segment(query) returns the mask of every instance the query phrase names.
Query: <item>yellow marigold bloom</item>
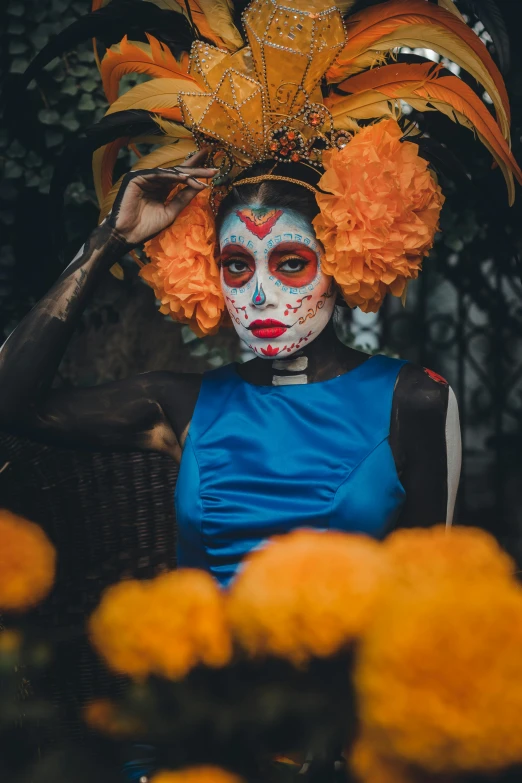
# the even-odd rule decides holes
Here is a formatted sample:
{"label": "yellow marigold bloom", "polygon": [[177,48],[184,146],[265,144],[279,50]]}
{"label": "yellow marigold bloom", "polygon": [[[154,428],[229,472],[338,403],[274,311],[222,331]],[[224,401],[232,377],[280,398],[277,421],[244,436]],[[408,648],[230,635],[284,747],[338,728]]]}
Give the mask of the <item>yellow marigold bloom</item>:
{"label": "yellow marigold bloom", "polygon": [[191,767],[175,771],[160,771],[151,779],[151,783],[242,783],[242,778],[219,767],[210,766],[205,766]]}
{"label": "yellow marigold bloom", "polygon": [[37,525],[4,509],[0,509],[0,610],[25,610],[38,603],[46,597],[54,582],[56,557],[55,549],[41,528]]}
{"label": "yellow marigold bloom", "polygon": [[127,737],[133,737],[143,732],[144,728],[138,719],[133,717],[120,714],[116,705],[109,699],[97,699],[85,706],[83,714],[84,719],[88,726],[96,731],[118,738]]}
{"label": "yellow marigold bloom", "polygon": [[400,529],[392,533],[384,542],[384,548],[396,570],[396,579],[408,587],[413,586],[417,587],[429,580],[438,580],[444,577],[456,578],[460,576],[465,581],[491,579],[495,578],[510,579],[515,575],[516,565],[512,558],[502,550],[493,536],[480,528],[457,526],[446,528],[443,524],[429,528]]}
{"label": "yellow marigold bloom", "polygon": [[229,598],[229,615],[234,633],[244,649],[254,656],[268,654],[287,659],[299,666],[313,656],[326,657],[334,654],[360,634],[367,624],[375,598],[387,569],[387,563],[380,544],[362,535],[350,535],[335,531],[317,531],[304,529],[273,538],[264,548],[250,554],[232,586]]}
{"label": "yellow marigold bloom", "polygon": [[193,569],[179,569],[152,580],[123,582],[108,589],[90,620],[90,631],[93,644],[115,671],[139,678],[153,673],[175,679],[184,677],[195,665],[202,664],[218,668],[229,662],[232,650],[231,638],[227,623],[223,593],[209,574]]}
{"label": "yellow marigold bloom", "polygon": [[360,645],[355,671],[355,681],[363,730],[371,737],[378,756],[395,758],[420,767],[430,773],[493,772],[522,762],[522,735],[518,728],[522,720],[522,590],[516,583],[496,578],[472,581],[466,586],[461,577],[453,579],[440,579],[438,588],[426,590],[390,590]]}
{"label": "yellow marigold bloom", "polygon": [[373,745],[367,737],[359,736],[348,754],[350,772],[356,783],[456,783],[456,780],[445,775],[432,775],[414,768],[395,759],[386,758],[377,754]]}

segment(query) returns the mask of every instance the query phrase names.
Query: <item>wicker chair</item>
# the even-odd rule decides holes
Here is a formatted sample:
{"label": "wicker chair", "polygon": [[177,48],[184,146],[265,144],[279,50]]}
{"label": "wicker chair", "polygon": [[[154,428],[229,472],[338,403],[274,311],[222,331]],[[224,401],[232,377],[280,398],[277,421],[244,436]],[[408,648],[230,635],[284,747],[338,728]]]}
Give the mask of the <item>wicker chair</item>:
{"label": "wicker chair", "polygon": [[84,633],[86,619],[98,601],[102,590],[108,585],[125,578],[149,578],[164,570],[175,568],[176,528],[173,499],[177,468],[172,460],[155,454],[133,453],[124,454],[79,452],[46,446],[10,436],[0,435],[0,505],[39,523],[58,549],[58,570],[56,584],[50,597],[33,613],[32,620],[42,628],[50,629],[63,640],[58,646],[56,659],[45,684],[45,690],[58,709],[62,729],[72,738],[80,738],[83,731],[78,716],[79,707],[94,696],[105,695],[117,688],[118,682],[102,666],[90,648]]}

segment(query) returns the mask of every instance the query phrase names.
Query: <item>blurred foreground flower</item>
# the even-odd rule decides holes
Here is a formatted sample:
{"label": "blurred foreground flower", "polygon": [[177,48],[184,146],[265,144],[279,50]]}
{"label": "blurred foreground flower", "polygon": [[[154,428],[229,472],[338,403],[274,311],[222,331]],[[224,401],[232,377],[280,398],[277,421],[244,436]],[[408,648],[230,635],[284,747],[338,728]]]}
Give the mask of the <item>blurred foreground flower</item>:
{"label": "blurred foreground flower", "polygon": [[84,709],[83,716],[86,723],[93,730],[118,738],[133,737],[144,732],[144,726],[137,717],[123,714],[117,705],[109,699],[104,698],[95,700],[86,705]]}
{"label": "blurred foreground flower", "polygon": [[175,771],[161,771],[152,778],[151,783],[241,783],[241,778],[219,767],[211,766],[200,766],[196,767],[191,767]]}
{"label": "blurred foreground flower", "polygon": [[104,593],[100,604],[91,617],[89,626],[92,642],[111,668],[118,672],[139,678],[154,674],[174,679],[182,678],[196,665],[201,664],[212,667],[222,667],[229,662],[232,650],[231,638],[227,625],[223,593],[209,574],[193,569],[181,569],[160,576],[150,581],[126,581],[111,587]]}
{"label": "blurred foreground flower", "polygon": [[0,610],[8,611],[15,610],[25,610],[38,603],[46,597],[54,582],[56,557],[55,549],[39,526],[5,509],[0,509]]}
{"label": "blurred foreground flower", "polygon": [[370,742],[361,735],[355,742],[348,755],[350,771],[356,783],[454,783],[455,779],[447,776],[433,775],[417,770],[396,759],[392,760],[378,755]]}
{"label": "blurred foreground flower", "polygon": [[[423,584],[420,572],[416,591],[390,588],[360,646],[355,671],[355,682],[363,731],[380,757],[396,759],[421,767],[430,773],[452,774],[462,772],[489,773],[522,763],[522,734],[519,729],[522,722],[522,591],[516,582],[485,573],[482,581],[471,580],[467,586],[455,565],[455,577],[440,578],[435,588],[430,576]],[[422,589],[431,582],[430,589]]]}
{"label": "blurred foreground flower", "polygon": [[511,580],[516,572],[516,565],[510,556],[501,549],[495,538],[485,531],[474,527],[454,526],[447,529],[443,524],[429,528],[402,528],[392,533],[382,544],[396,571],[394,580],[409,588],[429,584],[439,586],[441,579],[450,578],[454,580],[460,578],[468,584],[472,581]]}
{"label": "blurred foreground flower", "polygon": [[388,571],[386,558],[381,545],[363,535],[350,535],[335,531],[317,531],[304,529],[271,539],[263,549],[253,552],[244,562],[243,567],[231,587],[228,609],[233,631],[243,648],[253,656],[271,655],[289,660],[298,666],[313,657],[327,657],[335,654],[361,634],[371,616],[375,598]]}

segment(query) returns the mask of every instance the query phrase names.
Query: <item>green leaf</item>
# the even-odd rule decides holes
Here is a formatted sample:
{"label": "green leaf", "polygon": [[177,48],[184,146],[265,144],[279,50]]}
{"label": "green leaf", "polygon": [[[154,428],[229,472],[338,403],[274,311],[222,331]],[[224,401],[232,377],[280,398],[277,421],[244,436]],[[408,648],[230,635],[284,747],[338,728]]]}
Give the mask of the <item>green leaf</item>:
{"label": "green leaf", "polygon": [[23,175],[23,170],[21,166],[17,163],[11,160],[7,160],[5,165],[4,172],[4,177],[7,179],[17,179]]}
{"label": "green leaf", "polygon": [[93,50],[86,50],[84,51],[78,51],[77,56],[78,60],[83,63],[94,63],[95,60]]}
{"label": "green leaf", "polygon": [[38,187],[41,181],[41,179],[39,175],[32,172],[27,172],[26,176],[25,181],[27,187]]}
{"label": "green leaf", "polygon": [[51,148],[59,145],[64,142],[64,137],[62,133],[58,131],[53,129],[53,130],[46,131],[45,138],[46,147]]}
{"label": "green leaf", "polygon": [[14,140],[10,145],[7,150],[7,155],[11,158],[24,158],[27,152],[25,148],[21,144],[18,140]]}
{"label": "green leaf", "polygon": [[38,112],[38,118],[43,124],[48,125],[52,125],[60,123],[60,116],[58,112],[54,110],[48,109],[43,109]]}
{"label": "green leaf", "polygon": [[13,16],[19,17],[23,16],[24,12],[24,4],[18,0],[13,0],[9,4],[7,9],[9,14]]}
{"label": "green leaf", "polygon": [[61,120],[61,125],[68,130],[74,133],[79,130],[80,126],[80,122],[73,116],[65,117]]}
{"label": "green leaf", "polygon": [[94,91],[98,86],[98,84],[94,79],[90,78],[83,80],[80,85],[83,90],[90,93]]}
{"label": "green leaf", "polygon": [[8,50],[9,54],[13,55],[17,55],[22,54],[26,52],[28,48],[27,44],[24,41],[15,39],[10,41],[8,46]]}
{"label": "green leaf", "polygon": [[39,167],[42,165],[42,160],[40,156],[36,154],[32,149],[26,156],[24,163],[28,168]]}
{"label": "green leaf", "polygon": [[9,72],[14,73],[24,73],[29,64],[29,59],[22,57],[15,57],[10,65]]}
{"label": "green leaf", "polygon": [[83,93],[78,104],[78,111],[93,111],[96,107],[91,95]]}
{"label": "green leaf", "polygon": [[35,49],[39,50],[43,48],[47,44],[49,40],[49,36],[45,34],[45,32],[39,30],[30,34],[29,37]]}
{"label": "green leaf", "polygon": [[74,65],[69,68],[69,73],[73,76],[79,78],[87,76],[89,73],[89,68],[83,65]]}
{"label": "green leaf", "polygon": [[71,83],[67,83],[62,87],[61,92],[67,95],[75,96],[78,92],[78,88],[77,83],[73,82]]}

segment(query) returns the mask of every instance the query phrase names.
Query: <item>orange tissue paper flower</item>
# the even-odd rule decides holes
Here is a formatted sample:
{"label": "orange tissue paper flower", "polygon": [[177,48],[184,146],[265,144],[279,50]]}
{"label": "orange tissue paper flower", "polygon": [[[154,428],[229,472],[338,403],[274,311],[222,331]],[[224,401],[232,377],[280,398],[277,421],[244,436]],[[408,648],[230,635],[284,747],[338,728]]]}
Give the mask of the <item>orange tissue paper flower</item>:
{"label": "orange tissue paper flower", "polygon": [[517,729],[522,719],[522,591],[515,581],[497,578],[472,581],[467,586],[464,579],[441,578],[436,590],[389,590],[386,601],[381,604],[359,646],[354,675],[362,731],[369,739],[377,755],[421,768],[431,774],[494,773],[522,762],[522,734]]}
{"label": "orange tissue paper flower", "polygon": [[418,145],[407,141],[401,142],[402,130],[394,119],[389,118],[359,130],[343,149],[326,151],[323,156],[323,164],[326,170],[319,183],[322,193],[316,194],[320,212],[313,222],[317,237],[325,247],[324,272],[334,277],[347,303],[366,312],[374,312],[379,309],[387,292],[401,297],[408,281],[418,276],[423,259],[431,249],[439,224],[439,216],[444,200],[441,190],[428,168],[428,163],[418,155]]}
{"label": "orange tissue paper flower", "polygon": [[233,631],[240,645],[252,656],[271,655],[289,660],[299,666],[313,657],[328,657],[338,652],[362,632],[370,616],[373,604],[387,570],[387,562],[378,543],[362,535],[350,535],[335,531],[321,531],[302,529],[270,540],[265,547],[250,554],[231,587],[228,608]]}
{"label": "orange tissue paper flower", "polygon": [[174,771],[160,771],[151,779],[151,783],[242,783],[242,778],[219,767],[211,766],[200,766],[196,767],[191,767]]}
{"label": "orange tissue paper flower", "polygon": [[145,251],[151,261],[140,269],[140,276],[152,286],[156,297],[161,303],[160,312],[169,315],[176,321],[189,325],[198,336],[213,334],[218,331],[224,317],[225,305],[220,283],[219,271],[215,256],[216,244],[215,222],[209,203],[209,189],[198,194],[169,227],[145,244]]}
{"label": "orange tissue paper flower", "polygon": [[445,776],[428,774],[403,763],[395,759],[384,758],[377,753],[371,742],[362,735],[357,738],[347,754],[350,771],[355,783],[456,783],[456,779]]}
{"label": "orange tissue paper flower", "polygon": [[0,610],[25,610],[38,603],[46,597],[52,586],[55,578],[56,554],[55,549],[41,528],[37,525],[5,509],[0,509]]}
{"label": "orange tissue paper flower", "polygon": [[174,679],[182,678],[197,664],[213,667],[225,666],[231,658],[232,644],[226,618],[225,603],[222,591],[209,574],[195,569],[180,569],[147,581],[130,581],[122,582],[108,589],[90,619],[90,631],[92,643],[113,670],[139,679],[154,674]]}

